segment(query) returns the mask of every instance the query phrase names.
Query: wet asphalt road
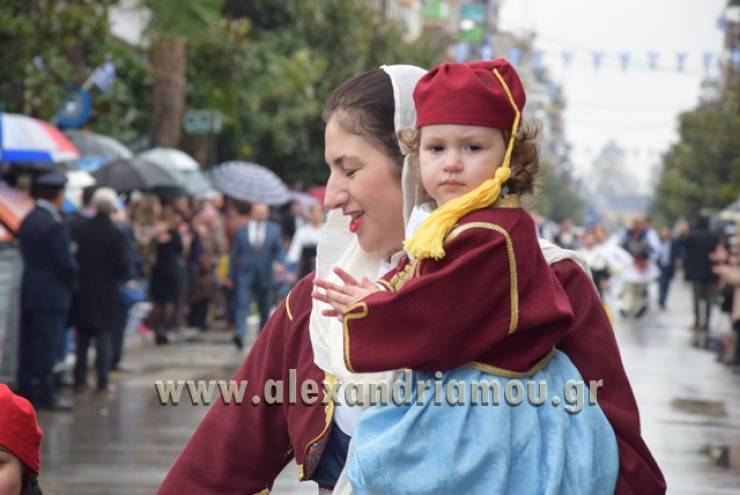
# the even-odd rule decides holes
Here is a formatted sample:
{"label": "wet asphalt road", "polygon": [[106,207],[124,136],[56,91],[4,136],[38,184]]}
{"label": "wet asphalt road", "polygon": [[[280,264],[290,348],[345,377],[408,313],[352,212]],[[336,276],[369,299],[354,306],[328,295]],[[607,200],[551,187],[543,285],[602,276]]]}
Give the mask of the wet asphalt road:
{"label": "wet asphalt road", "polygon": [[[107,396],[77,395],[74,412],[41,412],[40,420],[45,433],[42,457],[42,485],[57,495],[152,495],[207,410],[204,406],[161,406],[153,382],[160,380],[228,378],[241,362],[246,352],[238,352],[223,332],[208,332],[196,342],[180,342],[161,348],[145,344],[128,350],[126,365],[131,371],[114,377],[115,391]],[[678,281],[673,285],[667,311],[661,312],[653,308],[640,320],[616,320],[623,360],[640,406],[644,436],[668,480],[670,494],[740,494],[740,377],[718,362],[714,353],[691,347],[691,303],[688,288]],[[315,484],[297,482],[295,464],[290,464],[275,483],[273,494],[316,494]],[[720,331],[729,329],[725,315],[715,311],[713,326]]]}

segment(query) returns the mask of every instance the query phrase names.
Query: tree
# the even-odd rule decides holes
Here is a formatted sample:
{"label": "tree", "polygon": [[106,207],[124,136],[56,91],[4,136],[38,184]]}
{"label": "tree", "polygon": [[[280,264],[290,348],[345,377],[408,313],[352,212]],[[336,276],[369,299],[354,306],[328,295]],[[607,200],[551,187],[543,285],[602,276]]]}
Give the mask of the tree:
{"label": "tree", "polygon": [[738,198],[740,194],[740,107],[740,84],[735,83],[726,93],[720,101],[680,115],[679,142],[673,145],[663,157],[663,169],[651,209],[652,213],[671,223],[679,217],[693,217],[703,208],[720,209]]}
{"label": "tree", "polygon": [[579,192],[579,187],[568,169],[563,164],[557,167],[552,163],[544,161],[541,166],[534,198],[536,211],[543,216],[557,222],[569,217],[576,223],[581,223],[584,215],[584,202]]}
{"label": "tree", "polygon": [[80,0],[73,2],[8,0],[1,3],[0,10],[0,63],[3,75],[0,79],[0,101],[7,111],[24,113],[51,120],[66,98],[66,86],[72,84],[81,85],[92,69],[103,60],[109,39],[107,9],[115,0]]}
{"label": "tree", "polygon": [[203,33],[208,32],[208,25],[218,21],[222,0],[141,0],[141,5],[151,12],[150,22],[146,29],[151,39],[150,60],[153,74],[152,101],[152,140],[156,146],[175,147],[179,144],[181,133],[181,120],[185,108],[186,94],[186,48],[188,40],[195,40]]}
{"label": "tree", "polygon": [[[405,42],[401,25],[394,21],[384,20],[375,8],[359,0],[286,0],[277,7],[271,2],[261,0],[252,2],[228,2],[225,11],[232,16],[247,15],[220,25],[220,35],[211,34],[208,39],[194,47],[189,63],[211,90],[194,89],[188,94],[190,106],[208,105],[224,112],[224,128],[218,140],[218,159],[248,159],[268,166],[287,181],[324,182],[327,173],[323,158],[323,128],[321,109],[331,90],[349,78],[384,64],[407,63],[428,67],[441,58],[442,50],[422,40],[412,43]],[[239,37],[235,32],[238,20],[243,22]],[[209,74],[218,74],[220,79],[210,78]]]}

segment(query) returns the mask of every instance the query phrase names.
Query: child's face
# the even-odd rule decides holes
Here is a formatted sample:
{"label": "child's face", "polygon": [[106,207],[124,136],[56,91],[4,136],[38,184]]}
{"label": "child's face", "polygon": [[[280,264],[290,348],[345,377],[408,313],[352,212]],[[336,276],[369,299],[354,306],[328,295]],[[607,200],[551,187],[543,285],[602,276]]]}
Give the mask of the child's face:
{"label": "child's face", "polygon": [[506,149],[501,130],[478,126],[445,124],[425,126],[421,130],[419,158],[422,182],[426,190],[436,201],[439,206],[476,188],[486,180],[493,177],[495,169],[502,164]]}
{"label": "child's face", "polygon": [[22,486],[22,469],[21,462],[12,454],[2,447],[0,447],[0,495],[20,495]]}

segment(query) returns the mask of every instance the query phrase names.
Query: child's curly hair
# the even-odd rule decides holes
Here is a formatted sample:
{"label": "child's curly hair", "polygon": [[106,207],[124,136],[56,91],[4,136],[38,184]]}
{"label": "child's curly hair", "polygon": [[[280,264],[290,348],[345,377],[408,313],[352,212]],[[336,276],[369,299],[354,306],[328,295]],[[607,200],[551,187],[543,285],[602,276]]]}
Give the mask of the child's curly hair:
{"label": "child's curly hair", "polygon": [[[522,195],[534,193],[535,180],[540,168],[539,155],[537,145],[537,140],[540,130],[537,125],[528,121],[522,121],[518,131],[512,154],[510,165],[511,171],[510,177],[505,184],[509,193]],[[402,146],[406,148],[410,153],[418,153],[420,144],[420,133],[418,129],[406,128],[398,130],[397,137]],[[505,145],[507,144],[511,135],[511,130],[501,130]]]}

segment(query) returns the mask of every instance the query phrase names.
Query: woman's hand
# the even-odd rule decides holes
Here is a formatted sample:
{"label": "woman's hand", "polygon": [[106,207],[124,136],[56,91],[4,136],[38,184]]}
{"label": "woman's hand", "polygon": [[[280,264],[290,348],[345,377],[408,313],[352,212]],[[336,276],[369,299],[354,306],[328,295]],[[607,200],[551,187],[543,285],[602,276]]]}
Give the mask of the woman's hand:
{"label": "woman's hand", "polygon": [[323,310],[321,315],[332,317],[337,317],[341,319],[341,316],[348,306],[359,299],[380,290],[380,288],[366,277],[359,282],[351,275],[339,267],[335,267],[334,271],[345,285],[338,285],[326,280],[316,279],[313,281],[315,286],[325,290],[325,292],[314,291],[312,295],[313,298],[331,305],[332,309]]}

